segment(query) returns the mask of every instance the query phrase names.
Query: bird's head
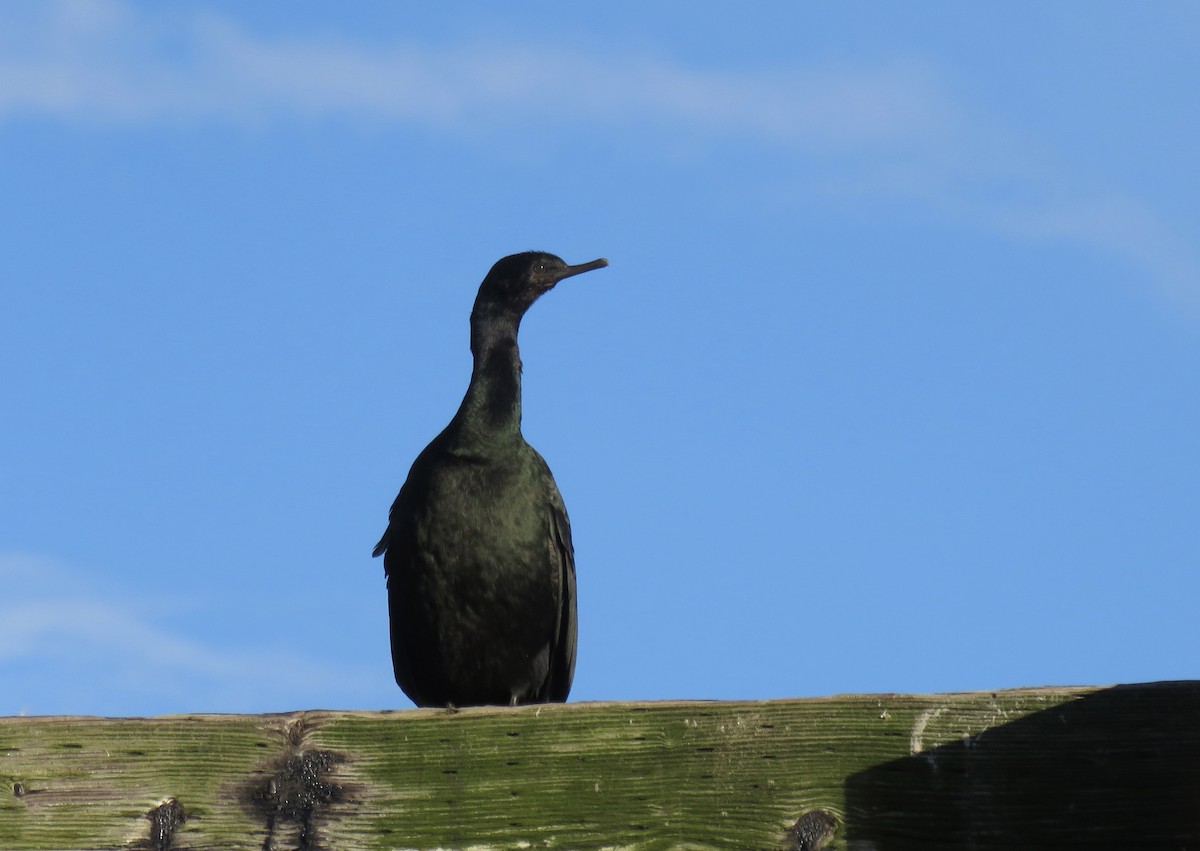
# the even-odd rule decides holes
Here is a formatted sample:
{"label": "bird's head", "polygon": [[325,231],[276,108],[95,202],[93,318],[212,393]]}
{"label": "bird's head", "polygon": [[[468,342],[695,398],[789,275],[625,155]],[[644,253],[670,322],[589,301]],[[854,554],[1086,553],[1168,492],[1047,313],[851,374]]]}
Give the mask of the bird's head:
{"label": "bird's head", "polygon": [[601,259],[577,265],[567,265],[561,258],[549,253],[530,251],[504,257],[495,263],[481,284],[477,301],[477,307],[482,303],[515,310],[521,315],[540,296],[551,289],[560,281],[568,277],[607,266],[607,260]]}

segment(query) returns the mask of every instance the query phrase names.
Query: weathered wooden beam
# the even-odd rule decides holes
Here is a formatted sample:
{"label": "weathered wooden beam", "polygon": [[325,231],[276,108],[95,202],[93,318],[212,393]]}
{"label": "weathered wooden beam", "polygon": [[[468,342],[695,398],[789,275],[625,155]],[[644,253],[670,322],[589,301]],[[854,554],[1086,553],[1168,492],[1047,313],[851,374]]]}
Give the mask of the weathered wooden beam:
{"label": "weathered wooden beam", "polygon": [[0,717],[0,849],[43,849],[263,849],[595,848],[870,849],[1200,849],[1200,682],[1100,688],[1050,688],[923,696],[883,695],[755,702],[608,703],[458,711],[306,712],[259,716],[205,715],[150,718]]}

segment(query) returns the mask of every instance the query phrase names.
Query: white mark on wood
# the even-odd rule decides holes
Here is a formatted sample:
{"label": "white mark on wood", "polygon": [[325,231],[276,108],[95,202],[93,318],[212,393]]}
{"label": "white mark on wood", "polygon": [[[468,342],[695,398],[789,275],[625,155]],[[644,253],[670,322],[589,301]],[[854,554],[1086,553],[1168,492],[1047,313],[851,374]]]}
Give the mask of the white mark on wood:
{"label": "white mark on wood", "polygon": [[946,707],[939,707],[924,710],[917,716],[910,737],[910,754],[915,755],[924,751],[923,737],[928,724],[934,719],[948,711]]}

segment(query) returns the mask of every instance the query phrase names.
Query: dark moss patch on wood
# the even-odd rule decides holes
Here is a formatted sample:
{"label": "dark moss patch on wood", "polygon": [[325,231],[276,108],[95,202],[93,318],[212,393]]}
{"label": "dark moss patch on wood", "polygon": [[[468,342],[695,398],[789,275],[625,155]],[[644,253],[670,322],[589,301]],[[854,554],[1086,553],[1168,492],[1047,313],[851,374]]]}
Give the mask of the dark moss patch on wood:
{"label": "dark moss patch on wood", "polygon": [[170,798],[152,809],[147,817],[151,824],[150,831],[150,851],[171,851],[173,839],[177,830],[183,825],[187,818],[183,808],[176,799]]}
{"label": "dark moss patch on wood", "polygon": [[837,816],[825,809],[813,809],[801,815],[787,833],[786,851],[820,851],[828,846],[836,835],[840,822]]}
{"label": "dark moss patch on wood", "polygon": [[330,777],[332,770],[347,759],[342,755],[326,750],[302,747],[298,737],[292,740],[299,750],[289,753],[276,763],[267,778],[253,784],[246,790],[246,803],[261,816],[266,832],[261,851],[274,851],[282,847],[281,838],[284,834],[292,835],[288,847],[300,851],[324,851],[319,839],[319,824],[322,817],[328,815],[332,807],[347,800],[344,786]]}

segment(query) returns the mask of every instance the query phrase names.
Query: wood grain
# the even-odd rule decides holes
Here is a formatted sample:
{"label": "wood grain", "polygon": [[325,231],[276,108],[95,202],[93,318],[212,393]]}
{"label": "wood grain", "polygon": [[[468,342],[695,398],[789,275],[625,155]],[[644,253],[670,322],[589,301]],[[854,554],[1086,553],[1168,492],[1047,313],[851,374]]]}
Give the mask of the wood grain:
{"label": "wood grain", "polygon": [[1047,688],[944,695],[864,695],[758,702],[597,703],[487,709],[374,712],[309,711],[265,716],[204,715],[152,718],[0,717],[0,849],[301,849],[502,848],[759,849],[1098,848],[1200,848],[1200,682],[1100,688]]}

